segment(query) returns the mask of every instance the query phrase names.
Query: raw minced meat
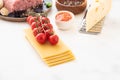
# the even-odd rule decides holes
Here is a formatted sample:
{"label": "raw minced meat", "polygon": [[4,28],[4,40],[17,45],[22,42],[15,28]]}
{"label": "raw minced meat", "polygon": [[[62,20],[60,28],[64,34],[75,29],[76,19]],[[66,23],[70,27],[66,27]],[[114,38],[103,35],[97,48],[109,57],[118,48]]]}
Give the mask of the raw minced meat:
{"label": "raw minced meat", "polygon": [[43,3],[43,0],[4,0],[4,7],[8,9],[9,12],[20,11],[25,10],[29,8],[34,7],[38,5]]}

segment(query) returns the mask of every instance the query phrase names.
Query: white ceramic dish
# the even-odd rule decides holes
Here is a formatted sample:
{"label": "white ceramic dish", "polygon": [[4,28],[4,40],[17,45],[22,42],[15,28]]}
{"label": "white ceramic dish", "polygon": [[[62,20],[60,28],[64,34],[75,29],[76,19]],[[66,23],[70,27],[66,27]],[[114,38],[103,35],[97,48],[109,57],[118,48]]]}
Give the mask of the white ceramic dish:
{"label": "white ceramic dish", "polygon": [[[63,30],[67,30],[71,29],[72,26],[73,28],[74,18],[74,14],[72,12],[68,11],[61,11],[57,12],[57,14],[55,16],[55,21],[58,28],[58,29]],[[56,17],[58,14],[63,13],[64,12],[70,14],[72,18],[70,20],[66,21],[57,20]]]}

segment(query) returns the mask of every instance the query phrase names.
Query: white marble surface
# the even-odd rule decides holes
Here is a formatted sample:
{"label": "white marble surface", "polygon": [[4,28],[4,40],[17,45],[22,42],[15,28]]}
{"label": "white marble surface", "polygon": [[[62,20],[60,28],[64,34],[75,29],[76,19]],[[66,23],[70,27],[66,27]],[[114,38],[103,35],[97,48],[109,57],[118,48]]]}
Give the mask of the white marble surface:
{"label": "white marble surface", "polygon": [[53,6],[52,10],[49,14],[48,16],[50,17],[52,24],[53,24],[56,31],[60,37],[65,43],[67,45],[68,45],[73,52],[76,58],[76,60],[71,62],[60,65],[53,67],[49,67],[44,64],[36,52],[33,48],[25,38],[24,29],[29,27],[29,25],[23,22],[22,23],[5,21],[0,19],[0,80],[120,80],[120,11],[119,9],[120,5],[120,1],[118,0],[113,0],[113,5],[110,13],[107,15],[101,34],[95,35],[93,35],[78,33],[77,27],[78,27],[80,22],[83,15],[84,14],[77,15],[76,17],[75,24],[74,28],[68,31],[61,31],[57,29],[55,24],[54,22],[54,18],[56,10],[55,6]]}

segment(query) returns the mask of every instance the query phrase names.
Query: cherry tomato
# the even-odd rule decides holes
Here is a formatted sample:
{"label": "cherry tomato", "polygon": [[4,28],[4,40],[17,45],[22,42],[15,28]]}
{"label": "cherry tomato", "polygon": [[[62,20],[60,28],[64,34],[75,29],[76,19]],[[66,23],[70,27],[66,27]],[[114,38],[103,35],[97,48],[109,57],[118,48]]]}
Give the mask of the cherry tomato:
{"label": "cherry tomato", "polygon": [[26,20],[29,24],[30,17],[31,19],[32,17],[32,16],[28,16]]}
{"label": "cherry tomato", "polygon": [[35,22],[37,18],[35,17],[31,17],[29,21],[30,26],[33,22]]}
{"label": "cherry tomato", "polygon": [[39,32],[41,33],[45,33],[43,28],[42,27],[38,27]]}
{"label": "cherry tomato", "polygon": [[46,30],[50,28],[46,25],[48,24],[43,24],[43,28]]}
{"label": "cherry tomato", "polygon": [[45,31],[47,39],[49,39],[50,36],[54,34],[53,30],[49,29]]}
{"label": "cherry tomato", "polygon": [[38,23],[38,27],[42,27],[42,24],[40,23]]}
{"label": "cherry tomato", "polygon": [[33,29],[38,27],[37,22],[32,22],[31,27],[32,31]]}
{"label": "cherry tomato", "polygon": [[48,23],[43,25],[45,30],[49,29],[53,29],[53,28],[52,24]]}
{"label": "cherry tomato", "polygon": [[41,15],[38,19],[38,21],[42,21],[42,24],[46,23],[50,23],[50,22],[49,18],[45,17],[41,17]]}
{"label": "cherry tomato", "polygon": [[33,35],[35,36],[39,33],[40,33],[38,29],[39,28],[34,28],[33,31]]}
{"label": "cherry tomato", "polygon": [[37,23],[36,22],[32,22],[31,27],[32,30],[37,27]]}
{"label": "cherry tomato", "polygon": [[53,29],[53,28],[52,24],[49,23],[46,25],[50,28],[48,29]]}
{"label": "cherry tomato", "polygon": [[56,35],[52,35],[49,37],[49,41],[52,45],[56,45],[58,43],[59,39],[60,38]]}
{"label": "cherry tomato", "polygon": [[44,44],[46,41],[46,35],[43,33],[39,33],[36,37],[37,42],[41,44]]}

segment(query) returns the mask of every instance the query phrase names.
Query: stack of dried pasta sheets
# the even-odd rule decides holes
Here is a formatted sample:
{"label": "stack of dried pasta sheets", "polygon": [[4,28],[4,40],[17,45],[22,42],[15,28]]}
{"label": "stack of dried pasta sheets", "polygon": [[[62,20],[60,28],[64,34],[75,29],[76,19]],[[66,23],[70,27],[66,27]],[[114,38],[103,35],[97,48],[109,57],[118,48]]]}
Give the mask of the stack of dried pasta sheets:
{"label": "stack of dried pasta sheets", "polygon": [[32,31],[29,27],[29,29],[25,29],[26,37],[31,44],[36,50],[44,62],[49,66],[53,66],[67,62],[74,60],[75,58],[69,48],[60,40],[59,40],[58,44],[53,46],[48,43],[43,44],[39,44],[36,40],[32,33]]}

